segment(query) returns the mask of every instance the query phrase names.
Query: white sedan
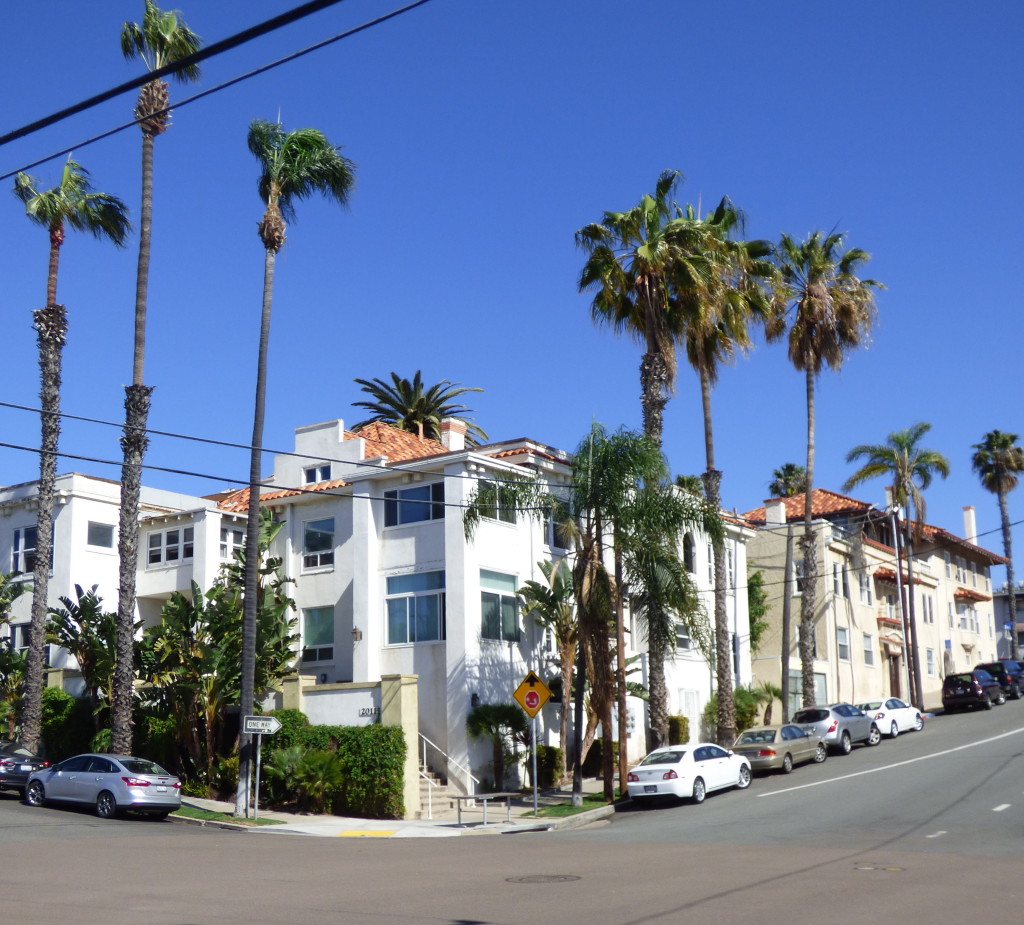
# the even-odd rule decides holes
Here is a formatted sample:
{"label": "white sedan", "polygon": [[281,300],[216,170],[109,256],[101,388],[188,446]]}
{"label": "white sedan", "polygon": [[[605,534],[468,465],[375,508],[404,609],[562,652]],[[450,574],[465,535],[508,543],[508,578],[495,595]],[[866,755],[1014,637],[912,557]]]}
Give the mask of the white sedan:
{"label": "white sedan", "polygon": [[867,702],[857,704],[858,708],[872,717],[879,730],[884,734],[895,738],[899,733],[909,731],[919,731],[923,728],[924,722],[921,713],[914,707],[898,698],[892,697],[887,699]]}
{"label": "white sedan", "polygon": [[664,747],[654,750],[629,772],[627,782],[629,797],[640,805],[656,797],[671,796],[681,799],[688,799],[697,804],[702,803],[709,792],[734,787],[744,789],[750,785],[751,775],[750,763],[746,758],[732,753],[713,743],[693,743],[684,745]]}

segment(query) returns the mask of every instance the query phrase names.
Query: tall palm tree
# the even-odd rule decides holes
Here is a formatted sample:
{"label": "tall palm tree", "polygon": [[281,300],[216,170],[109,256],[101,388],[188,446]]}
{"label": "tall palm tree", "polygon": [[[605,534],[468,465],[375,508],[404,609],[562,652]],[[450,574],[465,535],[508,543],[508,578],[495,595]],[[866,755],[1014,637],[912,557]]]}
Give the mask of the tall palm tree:
{"label": "tall palm tree", "polygon": [[[802,697],[805,704],[814,704],[813,635],[816,601],[817,552],[813,530],[812,502],[815,458],[815,385],[822,368],[840,369],[848,352],[865,342],[869,336],[875,313],[874,289],[883,288],[876,280],[858,278],[857,271],[869,258],[868,252],[854,248],[842,252],[843,234],[814,232],[800,244],[787,235],[782,236],[776,252],[780,275],[775,294],[778,306],[792,311],[788,335],[788,355],[795,368],[805,374],[807,418],[807,447],[803,550],[804,574],[808,576],[801,599],[800,652],[802,667]],[[768,330],[769,339],[780,338],[785,332],[785,314],[781,310],[773,317]]]}
{"label": "tall palm tree", "polygon": [[466,421],[467,428],[466,441],[471,447],[487,442],[488,436],[479,426],[464,417],[473,410],[453,401],[461,395],[470,392],[483,392],[481,388],[464,386],[444,380],[425,389],[421,376],[421,371],[417,370],[411,381],[392,372],[390,384],[378,378],[354,380],[373,400],[353,402],[353,406],[373,412],[371,417],[354,425],[351,429],[356,430],[370,423],[382,421],[429,439],[441,440],[441,422],[447,417],[457,417]]}
{"label": "tall palm tree", "polygon": [[[166,130],[170,120],[168,83],[158,77],[142,86],[135,111],[142,134],[142,181],[134,327],[132,384],[126,387],[124,431],[121,440],[123,452],[119,522],[119,583],[117,652],[112,713],[111,748],[114,753],[130,754],[132,742],[131,716],[133,689],[133,643],[138,555],[138,521],[142,463],[148,443],[146,432],[152,389],[143,382],[152,220],[154,138]],[[149,71],[178,62],[199,50],[202,41],[190,30],[178,11],[163,11],[150,0],[146,0],[142,23],[124,22],[120,37],[121,50],[126,60],[141,58]],[[178,81],[195,81],[200,77],[199,65],[187,64],[173,74]]]}
{"label": "tall palm tree", "polygon": [[770,495],[777,498],[785,498],[804,493],[806,489],[806,471],[804,467],[796,463],[788,462],[773,471],[773,478],[768,487]]}
{"label": "tall palm tree", "polygon": [[[914,701],[918,709],[923,709],[923,683],[920,671],[913,589],[913,537],[912,522],[922,526],[927,515],[923,491],[930,485],[935,473],[946,479],[950,470],[949,461],[942,453],[919,446],[920,440],[931,428],[930,423],[920,422],[911,427],[890,433],[885,444],[859,445],[850,450],[846,457],[847,463],[864,458],[865,463],[847,479],[842,488],[847,491],[868,480],[881,476],[892,478],[894,503],[903,507],[908,578],[908,619],[911,638],[911,666],[914,682]],[[910,513],[913,508],[913,521]]]}
{"label": "tall palm tree", "polygon": [[69,157],[57,186],[43,190],[36,179],[22,172],[16,175],[14,193],[25,206],[28,219],[45,228],[50,238],[45,307],[34,311],[33,316],[39,350],[41,423],[40,471],[37,500],[36,555],[34,565],[29,649],[27,655],[23,715],[24,741],[33,750],[37,745],[41,729],[49,576],[51,557],[55,484],[60,421],[60,402],[62,359],[67,330],[66,306],[56,303],[60,253],[67,229],[88,232],[98,239],[106,239],[122,247],[130,230],[127,206],[115,196],[92,190],[88,172]]}
{"label": "tall palm tree", "polygon": [[[279,123],[255,119],[250,125],[247,144],[260,166],[258,190],[265,209],[257,230],[265,250],[262,306],[258,353],[249,485],[249,499],[245,547],[246,551],[259,549],[259,491],[266,396],[267,355],[269,339],[276,257],[285,240],[286,222],[295,219],[295,203],[317,194],[346,206],[354,181],[354,165],[317,129],[305,128],[287,132]],[[253,706],[259,570],[259,554],[247,555],[245,562],[240,704],[241,714],[251,713]],[[239,781],[234,814],[246,815],[250,764],[250,736],[242,736],[240,743]]]}
{"label": "tall palm tree", "polygon": [[[716,510],[720,508],[722,471],[716,467],[711,397],[722,364],[747,351],[751,345],[750,330],[751,321],[768,321],[772,308],[760,280],[774,276],[775,268],[766,258],[773,252],[770,243],[763,241],[741,241],[733,238],[743,227],[743,214],[726,197],[702,219],[697,209],[688,204],[684,212],[686,234],[675,234],[680,253],[687,259],[673,261],[670,267],[670,300],[675,306],[688,361],[699,376],[705,441],[706,469],[703,478],[707,500]],[[728,618],[726,553],[723,534],[713,538],[716,651],[717,711],[717,741],[727,747],[735,740],[736,730],[732,662],[725,654],[732,651]],[[702,267],[702,276],[694,277],[691,266]]]}
{"label": "tall palm tree", "polygon": [[[1011,528],[1006,495],[1018,486],[1020,472],[1024,472],[1024,451],[1017,443],[1018,435],[994,430],[985,434],[981,443],[973,445],[972,468],[978,474],[984,488],[997,495],[1001,519],[1004,553],[1007,571],[1009,620],[1013,628],[1012,632],[1016,633],[1017,615],[1011,541]],[[1024,644],[1024,639],[1019,634],[1015,639],[1018,647]]]}

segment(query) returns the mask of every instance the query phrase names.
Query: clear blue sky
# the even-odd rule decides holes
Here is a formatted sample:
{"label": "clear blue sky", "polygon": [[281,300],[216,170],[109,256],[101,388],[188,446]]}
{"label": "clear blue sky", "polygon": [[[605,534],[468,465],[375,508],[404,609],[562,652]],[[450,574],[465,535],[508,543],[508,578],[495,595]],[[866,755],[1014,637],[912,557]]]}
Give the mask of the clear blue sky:
{"label": "clear blue sky", "polygon": [[[837,489],[850,472],[845,452],[920,420],[934,424],[927,445],[948,454],[954,473],[928,491],[929,520],[962,534],[962,505],[976,505],[980,531],[998,530],[997,504],[970,473],[970,446],[992,428],[1024,433],[1021,409],[1018,206],[1022,198],[1020,103],[1024,12],[1008,0],[972,6],[940,0],[858,4],[574,0],[434,1],[412,13],[177,111],[172,128],[156,141],[156,189],[146,382],[156,387],[150,425],[157,429],[249,442],[262,267],[255,162],[244,146],[247,124],[256,117],[321,128],[358,165],[358,183],[349,209],[303,203],[279,259],[271,346],[266,447],[289,449],[294,426],[332,418],[358,421],[356,378],[422,374],[486,389],[469,397],[475,420],[495,439],[527,436],[572,450],[593,421],[639,429],[638,346],[594,327],[576,282],[583,260],[572,233],[604,212],[632,206],[666,167],[684,171],[679,199],[708,204],[727,194],[747,213],[750,238],[836,229],[873,255],[867,273],[885,283],[873,343],[819,381],[817,484]],[[12,129],[140,73],[119,55],[119,24],[142,16],[143,2],[39,0],[2,42],[7,93],[0,132]],[[59,296],[71,318],[64,377],[64,411],[120,422],[124,383],[130,379],[136,239],[122,252],[71,232],[63,249]],[[774,467],[805,457],[804,385],[779,346],[759,347],[723,374],[713,400],[724,503],[741,511],[761,504]],[[37,406],[38,374],[30,311],[44,303],[47,240],[11,195],[0,210],[6,345],[1,401]],[[393,9],[383,0],[351,0],[206,63],[200,90]],[[213,480],[149,473],[149,483],[203,495],[247,477],[246,453],[154,437],[147,462],[214,475]],[[126,120],[135,103],[133,93],[0,149],[2,174]],[[138,206],[140,133],[133,129],[75,152],[100,188]],[[684,367],[666,417],[665,446],[675,473],[699,472],[704,465],[697,379]],[[189,25],[210,43],[298,4],[262,0],[256,3],[182,3]],[[61,449],[86,456],[120,459],[117,429],[67,422]],[[4,443],[38,444],[38,417],[0,407]],[[33,480],[38,461],[29,453],[0,449],[0,483]],[[118,478],[118,468],[63,459],[59,467]],[[50,186],[59,177],[57,160],[31,171]],[[864,500],[883,503],[881,480],[856,492]],[[1010,499],[1013,519],[1024,519],[1024,490]],[[997,531],[980,542],[1000,551]],[[174,100],[195,89],[173,84]]]}

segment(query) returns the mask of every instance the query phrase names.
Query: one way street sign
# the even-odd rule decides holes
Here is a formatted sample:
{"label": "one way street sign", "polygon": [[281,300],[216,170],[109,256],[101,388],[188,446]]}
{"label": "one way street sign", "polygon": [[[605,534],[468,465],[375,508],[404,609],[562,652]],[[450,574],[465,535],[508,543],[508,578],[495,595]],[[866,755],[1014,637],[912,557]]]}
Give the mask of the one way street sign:
{"label": "one way street sign", "polygon": [[242,731],[247,734],[271,734],[275,733],[280,729],[282,724],[278,718],[273,716],[248,715],[243,717]]}

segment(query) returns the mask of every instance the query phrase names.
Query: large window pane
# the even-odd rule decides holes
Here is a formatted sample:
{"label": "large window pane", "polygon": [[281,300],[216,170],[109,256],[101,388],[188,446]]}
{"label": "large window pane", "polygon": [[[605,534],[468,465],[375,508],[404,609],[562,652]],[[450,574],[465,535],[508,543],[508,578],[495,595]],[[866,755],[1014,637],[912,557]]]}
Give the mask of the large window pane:
{"label": "large window pane", "polygon": [[388,644],[395,645],[409,643],[408,624],[408,609],[411,598],[387,599],[388,639]]}
{"label": "large window pane", "polygon": [[441,611],[441,596],[436,594],[417,597],[412,599],[415,603],[415,630],[414,641],[432,641],[440,639]]}
{"label": "large window pane", "polygon": [[485,591],[481,595],[482,626],[481,633],[483,638],[501,640],[500,595]]}

